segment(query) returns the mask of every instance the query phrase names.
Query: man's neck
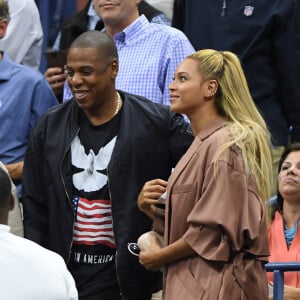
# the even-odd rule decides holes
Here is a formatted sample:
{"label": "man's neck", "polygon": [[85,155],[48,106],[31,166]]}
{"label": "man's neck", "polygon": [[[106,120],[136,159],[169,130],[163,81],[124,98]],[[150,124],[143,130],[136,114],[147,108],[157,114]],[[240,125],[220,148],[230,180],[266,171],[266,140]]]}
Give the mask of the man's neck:
{"label": "man's neck", "polygon": [[106,33],[113,37],[117,34],[121,32],[126,28],[129,26],[138,19],[139,16],[138,11],[136,14],[132,15],[133,16],[129,19],[121,23],[115,24],[108,24],[104,23],[106,31]]}

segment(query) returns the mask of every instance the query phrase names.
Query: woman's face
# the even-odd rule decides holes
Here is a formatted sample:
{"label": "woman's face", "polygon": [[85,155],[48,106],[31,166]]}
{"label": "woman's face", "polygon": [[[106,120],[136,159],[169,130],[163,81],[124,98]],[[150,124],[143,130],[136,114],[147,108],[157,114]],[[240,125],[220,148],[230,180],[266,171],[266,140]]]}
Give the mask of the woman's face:
{"label": "woman's face", "polygon": [[282,165],[278,176],[278,183],[279,191],[283,198],[287,196],[292,196],[294,197],[298,195],[300,201],[300,151],[294,151],[296,152],[292,152],[287,156]]}
{"label": "woman's face", "polygon": [[198,108],[204,101],[204,96],[207,91],[206,84],[198,70],[198,66],[194,59],[187,58],[181,63],[179,65],[176,70],[173,82],[169,85],[170,93],[170,107],[171,111],[179,113],[183,113],[189,116],[191,113],[195,112]]}

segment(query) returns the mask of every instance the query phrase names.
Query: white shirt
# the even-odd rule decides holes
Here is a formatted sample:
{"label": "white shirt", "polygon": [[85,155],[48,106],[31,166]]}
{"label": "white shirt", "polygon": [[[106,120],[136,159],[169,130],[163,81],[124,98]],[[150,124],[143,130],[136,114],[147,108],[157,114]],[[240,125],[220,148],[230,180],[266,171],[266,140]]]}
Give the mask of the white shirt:
{"label": "white shirt", "polygon": [[0,41],[0,50],[4,50],[15,63],[26,65],[35,69],[39,69],[42,51],[43,34],[39,12],[34,0],[8,0],[10,19],[5,36]]}
{"label": "white shirt", "polygon": [[9,226],[0,224],[0,294],[1,300],[77,300],[78,296],[74,280],[67,269],[62,257],[55,253],[46,249],[31,241],[14,235],[9,232]]}
{"label": "white shirt", "polygon": [[162,12],[166,14],[169,20],[172,20],[173,16],[174,0],[146,0],[146,2],[147,2],[154,7]]}

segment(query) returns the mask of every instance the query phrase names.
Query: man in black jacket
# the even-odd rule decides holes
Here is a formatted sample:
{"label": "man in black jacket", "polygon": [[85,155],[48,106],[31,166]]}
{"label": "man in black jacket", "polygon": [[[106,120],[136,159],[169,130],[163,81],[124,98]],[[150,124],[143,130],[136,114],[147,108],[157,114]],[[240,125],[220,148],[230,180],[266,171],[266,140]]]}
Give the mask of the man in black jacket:
{"label": "man in black jacket", "polygon": [[26,237],[60,254],[65,260],[76,282],[80,299],[125,300],[150,300],[153,293],[161,289],[161,277],[159,272],[147,272],[140,266],[136,257],[130,254],[126,247],[128,243],[136,240],[143,233],[151,229],[151,220],[137,209],[137,196],[145,181],[156,178],[167,179],[172,169],[193,140],[189,128],[182,116],[171,113],[169,107],[153,103],[142,97],[116,90],[115,81],[118,71],[118,54],[113,40],[107,34],[96,31],[89,31],[79,36],[72,44],[67,59],[67,79],[74,96],[72,100],[58,106],[42,117],[33,130],[25,162],[23,183],[24,227]]}

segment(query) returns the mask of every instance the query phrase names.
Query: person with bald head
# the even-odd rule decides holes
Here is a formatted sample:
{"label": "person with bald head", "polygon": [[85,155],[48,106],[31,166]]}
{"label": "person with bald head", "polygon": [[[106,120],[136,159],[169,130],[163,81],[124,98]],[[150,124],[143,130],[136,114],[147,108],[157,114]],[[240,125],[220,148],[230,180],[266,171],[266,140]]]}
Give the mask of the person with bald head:
{"label": "person with bald head", "polygon": [[63,257],[75,279],[81,300],[151,300],[152,294],[162,289],[162,278],[160,272],[149,272],[139,265],[137,258],[128,251],[127,244],[136,240],[141,234],[150,230],[152,222],[150,218],[139,210],[136,204],[136,199],[145,181],[156,177],[167,179],[171,171],[193,140],[189,125],[180,114],[171,113],[168,106],[156,104],[145,98],[116,89],[115,84],[119,68],[118,52],[113,39],[105,33],[97,31],[87,31],[79,36],[71,45],[67,58],[66,70],[68,83],[74,96],[71,100],[61,104],[40,118],[33,130],[24,164],[23,195],[25,236],[45,247],[58,253]]}
{"label": "person with bald head", "polygon": [[44,248],[33,242],[10,233],[10,228],[7,224],[9,211],[13,209],[14,205],[14,199],[11,192],[12,186],[9,175],[0,167],[0,280],[1,299],[18,300],[30,300],[35,299],[56,300],[60,299],[69,300],[78,300],[78,295],[75,283],[62,258],[57,254]]}

